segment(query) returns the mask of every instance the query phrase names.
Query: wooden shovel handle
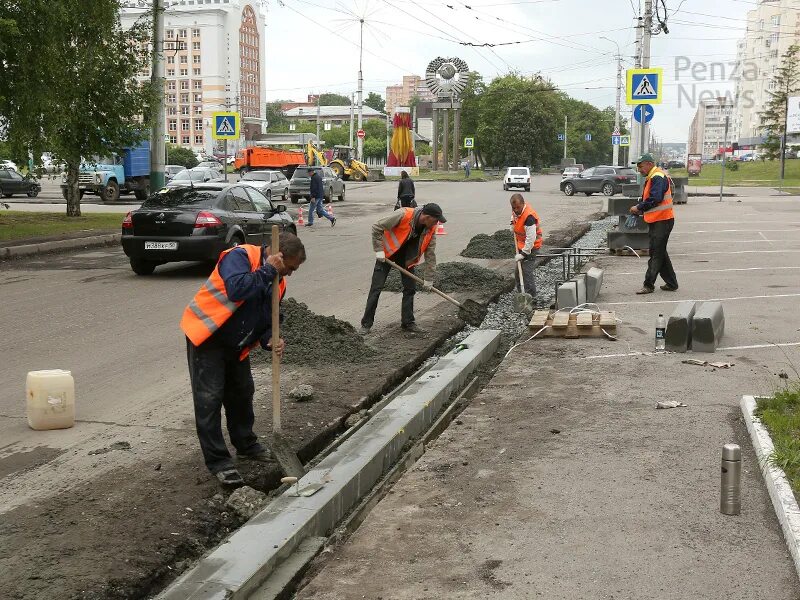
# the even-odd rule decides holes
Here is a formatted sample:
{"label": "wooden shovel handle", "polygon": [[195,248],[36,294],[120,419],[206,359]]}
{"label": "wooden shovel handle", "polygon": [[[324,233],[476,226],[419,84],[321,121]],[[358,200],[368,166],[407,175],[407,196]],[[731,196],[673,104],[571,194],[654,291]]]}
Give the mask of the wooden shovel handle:
{"label": "wooden shovel handle", "polygon": [[[281,432],[281,426],[280,379],[280,358],[277,351],[280,337],[279,324],[279,310],[280,296],[279,285],[280,275],[276,273],[272,286],[271,309],[271,320],[272,334],[271,338],[272,352],[272,397],[273,419],[273,432]],[[271,254],[275,255],[279,253],[279,227],[276,225],[272,225],[271,236]]]}
{"label": "wooden shovel handle", "polygon": [[[385,258],[385,262],[405,275],[420,283],[425,284],[424,280],[390,260]],[[446,300],[463,309],[463,305],[452,297],[437,289],[432,287],[431,290]]]}
{"label": "wooden shovel handle", "polygon": [[517,266],[520,282],[520,288],[521,292],[524,292],[524,285],[523,272],[521,264],[521,261],[516,261],[516,259],[515,259]]}

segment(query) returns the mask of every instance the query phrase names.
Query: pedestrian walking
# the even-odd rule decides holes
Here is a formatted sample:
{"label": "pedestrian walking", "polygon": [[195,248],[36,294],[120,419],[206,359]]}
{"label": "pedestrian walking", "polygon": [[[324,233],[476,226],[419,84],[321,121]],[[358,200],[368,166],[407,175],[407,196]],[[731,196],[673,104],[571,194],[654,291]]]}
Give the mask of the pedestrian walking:
{"label": "pedestrian walking", "polygon": [[524,290],[520,285],[518,274],[514,274],[520,291],[529,294],[534,298],[536,297],[535,266],[536,256],[542,245],[542,231],[539,217],[533,208],[526,202],[521,194],[516,193],[511,196],[510,201],[512,212],[512,224],[515,238],[516,250],[515,260],[521,262],[524,282]]}
{"label": "pedestrian walking", "polygon": [[315,211],[317,216],[328,219],[332,227],[336,225],[336,218],[325,210],[324,205],[324,197],[323,182],[319,169],[312,169],[310,177],[310,203],[308,211],[309,217],[306,227],[314,226],[313,225]]}
{"label": "pedestrian walking", "polygon": [[415,186],[414,182],[406,171],[403,170],[398,184],[397,201],[395,206],[395,210],[402,208],[416,208],[417,204],[415,200]]}
{"label": "pedestrian walking", "polygon": [[[278,253],[273,255],[269,247],[246,244],[224,251],[211,275],[184,311],[180,325],[187,338],[187,355],[194,406],[196,430],[206,467],[225,486],[235,486],[243,484],[241,476],[235,467],[222,433],[221,414],[224,406],[228,433],[238,458],[263,462],[270,459],[270,452],[259,442],[254,430],[253,394],[255,390],[248,353],[259,344],[271,352],[271,301],[274,278],[279,275],[280,299],[286,294],[286,280],[306,259],[304,246],[298,237],[287,232],[280,235]],[[282,357],[285,344],[282,338],[276,352]]]}
{"label": "pedestrian walking", "polygon": [[[438,204],[429,203],[420,208],[402,208],[374,224],[372,228],[372,242],[376,259],[365,311],[361,321],[360,333],[367,334],[373,325],[379,298],[391,268],[385,261],[389,259],[410,271],[414,272],[416,266],[424,262],[425,272],[423,279],[432,281],[436,263],[435,249],[436,241],[435,233],[438,224],[447,222]],[[423,332],[415,323],[413,306],[417,283],[411,278],[401,274],[403,289],[401,308],[401,326],[403,330],[418,333]],[[429,290],[432,284],[426,282],[424,289]]]}
{"label": "pedestrian walking", "polygon": [[464,161],[463,166],[465,173],[465,178],[469,178],[470,176],[471,169],[470,160],[468,159]]}
{"label": "pedestrian walking", "polygon": [[646,177],[641,202],[629,209],[632,215],[642,215],[648,225],[649,241],[649,258],[643,286],[636,294],[648,294],[654,291],[656,279],[660,275],[665,283],[659,287],[666,291],[677,291],[679,286],[667,249],[670,234],[674,226],[673,197],[673,185],[671,180],[655,163],[653,156],[646,152],[637,161],[637,168],[640,174]]}

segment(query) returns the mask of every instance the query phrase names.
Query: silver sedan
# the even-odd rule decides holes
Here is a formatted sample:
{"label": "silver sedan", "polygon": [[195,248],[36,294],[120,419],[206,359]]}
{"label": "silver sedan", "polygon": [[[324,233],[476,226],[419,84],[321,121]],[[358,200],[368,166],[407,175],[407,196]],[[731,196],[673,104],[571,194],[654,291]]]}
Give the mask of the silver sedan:
{"label": "silver sedan", "polygon": [[241,177],[240,183],[256,188],[270,200],[279,198],[285,202],[289,195],[289,181],[281,171],[275,170],[259,170],[248,172]]}

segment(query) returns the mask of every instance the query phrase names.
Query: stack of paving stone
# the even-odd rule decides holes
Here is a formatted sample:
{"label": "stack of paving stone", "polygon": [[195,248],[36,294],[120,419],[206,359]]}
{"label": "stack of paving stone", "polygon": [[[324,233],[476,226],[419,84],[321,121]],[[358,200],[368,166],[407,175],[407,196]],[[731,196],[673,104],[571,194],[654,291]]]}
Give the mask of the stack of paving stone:
{"label": "stack of paving stone", "polygon": [[674,185],[673,194],[673,203],[677,205],[680,204],[688,204],[688,194],[686,188],[688,184],[688,177],[674,177],[672,180]]}
{"label": "stack of paving stone", "polygon": [[724,334],[725,322],[722,304],[717,301],[694,302],[690,300],[678,303],[674,311],[668,318],[665,340],[666,350],[673,352],[686,352],[690,350],[697,352],[715,352]]}
{"label": "stack of paving stone", "polygon": [[624,197],[608,197],[608,214],[619,217],[619,223],[616,229],[608,232],[607,237],[608,247],[611,251],[623,248],[627,246],[636,250],[649,248],[648,227],[642,218],[638,218],[638,224],[632,228],[626,227],[626,222],[630,208],[638,203],[638,193],[640,189],[639,184],[631,184],[623,186]]}
{"label": "stack of paving stone", "polygon": [[596,267],[592,267],[584,272],[576,274],[572,279],[561,284],[558,288],[556,296],[556,305],[557,309],[570,308],[583,304],[596,302],[602,284],[603,278],[604,270]]}

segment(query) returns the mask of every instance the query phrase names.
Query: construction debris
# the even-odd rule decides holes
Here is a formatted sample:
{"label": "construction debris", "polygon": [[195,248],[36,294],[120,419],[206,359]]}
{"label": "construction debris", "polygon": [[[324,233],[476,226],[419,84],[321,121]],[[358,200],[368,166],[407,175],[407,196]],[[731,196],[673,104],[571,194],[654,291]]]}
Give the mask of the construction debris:
{"label": "construction debris", "polygon": [[235,490],[226,501],[225,506],[237,514],[244,519],[248,520],[258,513],[267,504],[267,495],[248,486],[244,486]]}
{"label": "construction debris", "polygon": [[721,362],[711,362],[702,360],[694,359],[687,359],[680,362],[691,365],[700,366],[708,366],[712,367],[716,369],[727,369],[733,367],[735,363]]}
{"label": "construction debris", "polygon": [[682,402],[674,400],[669,401],[658,401],[656,404],[656,409],[669,409],[681,407],[687,407],[688,405]]}
{"label": "construction debris", "polygon": [[478,234],[471,239],[465,249],[461,252],[461,256],[469,258],[498,259],[509,258],[513,258],[515,254],[515,248],[514,235],[510,229],[497,230],[493,235],[482,234]]}
{"label": "construction debris", "polygon": [[[433,281],[433,286],[442,291],[449,293],[466,290],[497,289],[511,285],[511,279],[493,270],[467,262],[446,262],[437,265]],[[402,282],[400,274],[393,269],[389,274],[384,287],[384,291],[398,292],[402,291]],[[421,285],[416,288],[421,291]]]}
{"label": "construction debris", "polygon": [[292,399],[298,402],[303,402],[312,400],[314,396],[314,390],[312,386],[308,384],[301,384],[290,391],[288,395],[290,399]]}

